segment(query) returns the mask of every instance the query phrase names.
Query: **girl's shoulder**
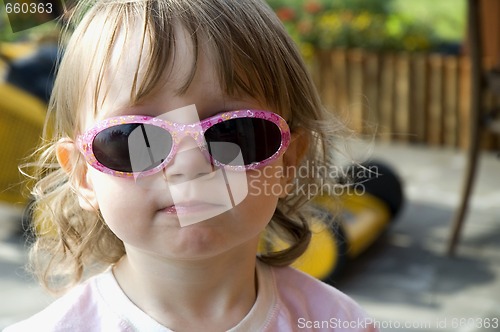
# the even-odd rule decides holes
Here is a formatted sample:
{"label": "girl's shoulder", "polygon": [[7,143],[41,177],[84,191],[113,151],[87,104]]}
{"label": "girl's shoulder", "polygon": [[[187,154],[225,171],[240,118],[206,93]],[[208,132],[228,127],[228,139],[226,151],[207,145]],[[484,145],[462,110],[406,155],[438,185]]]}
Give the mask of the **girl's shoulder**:
{"label": "girl's shoulder", "polygon": [[279,316],[286,316],[295,329],[302,329],[329,330],[342,331],[344,326],[349,326],[348,331],[377,331],[373,326],[373,321],[361,307],[361,306],[350,297],[336,288],[300,271],[290,267],[270,267],[274,280],[277,297],[277,303],[280,311],[282,311]]}
{"label": "girl's shoulder", "polygon": [[[110,270],[109,270],[99,275],[91,278],[85,282],[73,288],[67,293],[53,302],[43,310],[29,318],[6,328],[3,332],[46,331],[89,331],[89,327],[96,326],[102,326],[103,320],[107,320],[108,324],[117,326],[124,325],[119,316],[113,314],[102,299],[99,289],[113,276]],[[94,330],[90,327],[90,331]]]}
{"label": "girl's shoulder", "polygon": [[325,308],[325,304],[336,309],[347,308],[360,308],[358,304],[350,297],[336,288],[303,272],[291,267],[276,268],[272,268],[275,279],[277,289],[280,299],[289,303],[293,303],[296,301],[314,306],[318,305]]}

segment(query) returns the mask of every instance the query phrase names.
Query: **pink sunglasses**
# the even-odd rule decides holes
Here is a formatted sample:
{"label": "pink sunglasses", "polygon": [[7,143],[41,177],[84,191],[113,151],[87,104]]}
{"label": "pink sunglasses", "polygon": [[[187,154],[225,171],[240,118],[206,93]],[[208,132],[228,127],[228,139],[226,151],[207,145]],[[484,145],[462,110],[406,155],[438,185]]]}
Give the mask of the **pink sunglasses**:
{"label": "pink sunglasses", "polygon": [[216,167],[226,167],[230,170],[239,171],[264,167],[282,155],[290,143],[290,130],[285,120],[275,113],[259,110],[237,110],[222,113],[193,124],[181,124],[154,117],[135,115],[113,117],[99,122],[92,128],[77,137],[77,145],[90,165],[101,172],[120,177],[133,177],[150,175],[158,172],[169,164],[178,150],[181,140],[187,136],[193,138],[209,162]]}

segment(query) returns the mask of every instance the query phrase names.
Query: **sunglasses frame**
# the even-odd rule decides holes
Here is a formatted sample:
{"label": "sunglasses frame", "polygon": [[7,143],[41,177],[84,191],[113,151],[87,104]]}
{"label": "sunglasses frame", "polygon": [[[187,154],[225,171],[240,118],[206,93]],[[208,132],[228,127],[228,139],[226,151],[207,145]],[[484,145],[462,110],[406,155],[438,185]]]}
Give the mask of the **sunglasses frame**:
{"label": "sunglasses frame", "polygon": [[[98,171],[118,177],[134,178],[151,175],[156,173],[167,167],[178,151],[180,143],[185,137],[191,137],[196,143],[207,160],[216,167],[223,168],[233,171],[242,171],[261,168],[271,163],[282,155],[286,150],[290,142],[291,133],[287,123],[282,117],[275,113],[262,110],[247,109],[224,112],[195,123],[187,124],[183,124],[159,118],[142,115],[135,115],[117,116],[100,121],[82,134],[77,136],[76,145],[82,153],[87,163]],[[96,158],[93,152],[93,142],[95,138],[99,133],[108,128],[119,125],[128,124],[138,124],[146,124],[160,127],[169,132],[172,138],[172,147],[168,155],[162,163],[155,167],[146,171],[140,172],[124,172],[111,169],[99,162]],[[204,134],[208,129],[217,124],[228,120],[240,118],[254,118],[263,119],[272,122],[279,128],[281,136],[280,148],[270,157],[260,162],[256,162],[248,165],[225,165],[215,159],[210,155],[205,141]]]}

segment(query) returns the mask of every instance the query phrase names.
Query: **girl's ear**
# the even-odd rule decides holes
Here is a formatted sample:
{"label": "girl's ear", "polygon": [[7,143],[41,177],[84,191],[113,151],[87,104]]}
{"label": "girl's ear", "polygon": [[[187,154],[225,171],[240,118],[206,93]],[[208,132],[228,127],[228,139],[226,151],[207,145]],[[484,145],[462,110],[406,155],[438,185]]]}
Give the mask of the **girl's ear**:
{"label": "girl's ear", "polygon": [[86,166],[81,167],[82,171],[80,172],[77,171],[77,162],[75,157],[78,152],[74,142],[63,139],[56,144],[56,156],[59,164],[69,177],[77,194],[81,208],[88,211],[94,211],[98,210],[98,204],[91,180],[87,171]]}
{"label": "girl's ear", "polygon": [[[300,128],[291,133],[291,141],[283,157],[283,162],[285,170],[283,173],[281,180],[281,186],[284,188],[295,179],[293,175],[299,172],[289,171],[289,168],[293,168],[298,167],[305,155],[309,147],[309,137],[302,128]],[[285,198],[288,194],[284,189],[281,198]]]}

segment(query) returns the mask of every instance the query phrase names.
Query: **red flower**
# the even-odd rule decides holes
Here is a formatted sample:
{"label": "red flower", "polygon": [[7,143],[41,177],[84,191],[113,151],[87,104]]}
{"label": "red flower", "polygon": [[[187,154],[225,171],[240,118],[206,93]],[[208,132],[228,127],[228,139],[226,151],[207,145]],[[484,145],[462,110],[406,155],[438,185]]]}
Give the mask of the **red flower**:
{"label": "red flower", "polygon": [[304,10],[309,13],[311,14],[315,14],[322,10],[322,5],[316,1],[314,0],[313,0],[306,2],[304,5]]}
{"label": "red flower", "polygon": [[293,20],[295,17],[295,12],[292,8],[286,7],[282,7],[276,11],[277,16],[279,17],[282,22],[285,22]]}

